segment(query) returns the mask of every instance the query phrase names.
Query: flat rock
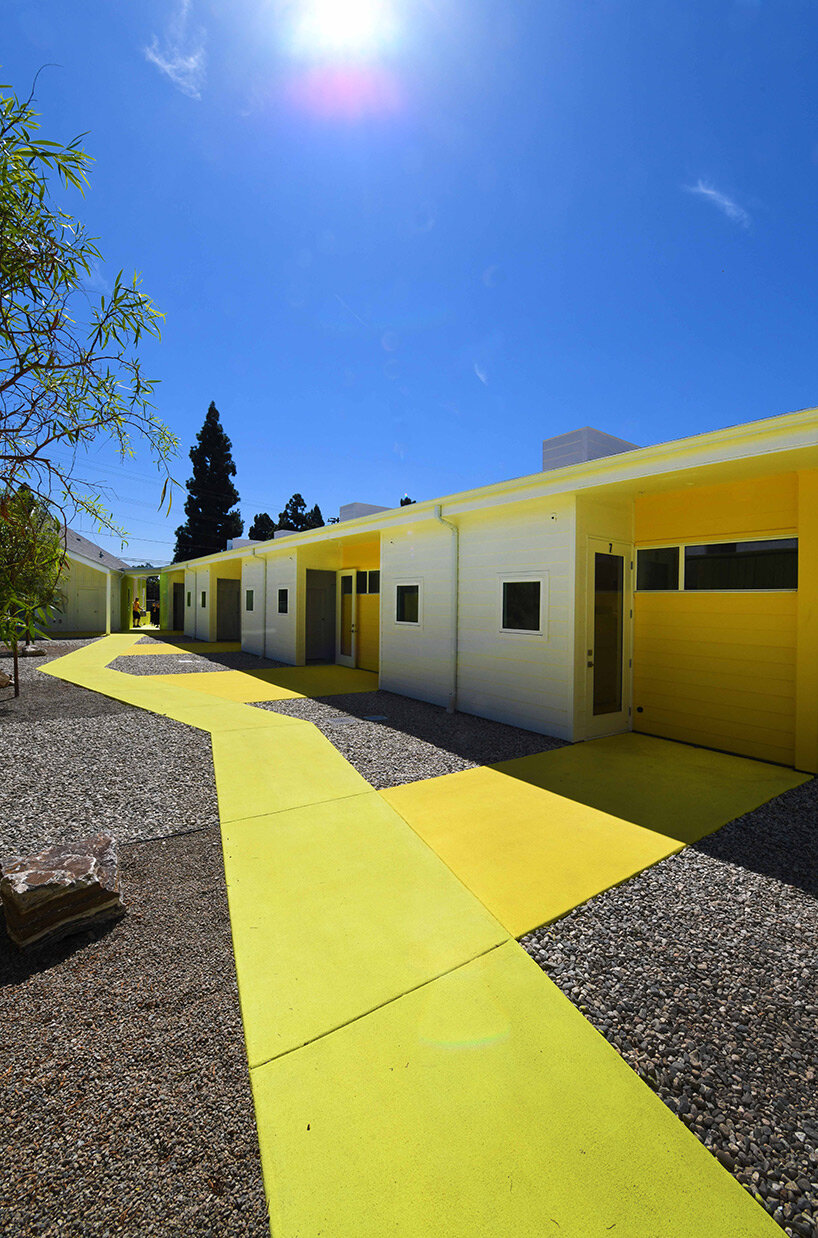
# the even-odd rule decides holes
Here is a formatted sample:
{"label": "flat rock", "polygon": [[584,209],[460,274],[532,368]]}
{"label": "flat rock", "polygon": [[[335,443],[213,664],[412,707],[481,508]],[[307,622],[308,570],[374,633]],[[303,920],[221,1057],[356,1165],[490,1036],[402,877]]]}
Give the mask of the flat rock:
{"label": "flat rock", "polygon": [[0,863],[0,892],[9,938],[20,947],[57,939],[118,918],[125,913],[121,898],[116,845],[111,835],[103,834],[72,843],[55,844],[33,855],[13,857]]}

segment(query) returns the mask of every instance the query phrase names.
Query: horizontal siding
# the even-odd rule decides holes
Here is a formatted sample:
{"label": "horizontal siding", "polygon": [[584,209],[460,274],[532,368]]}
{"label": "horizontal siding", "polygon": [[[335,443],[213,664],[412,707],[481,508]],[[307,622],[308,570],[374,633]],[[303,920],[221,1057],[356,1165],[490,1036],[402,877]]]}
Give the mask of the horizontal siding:
{"label": "horizontal siding", "polygon": [[[516,511],[503,509],[462,518],[460,523],[458,709],[545,733],[570,737],[572,725],[573,634],[572,585],[574,538],[573,507],[552,500]],[[543,578],[543,634],[501,632],[502,578],[516,575]]]}
{"label": "horizontal siding", "polygon": [[640,731],[789,764],[794,761],[796,627],[797,595],[793,593],[641,593],[634,598],[634,728]]}

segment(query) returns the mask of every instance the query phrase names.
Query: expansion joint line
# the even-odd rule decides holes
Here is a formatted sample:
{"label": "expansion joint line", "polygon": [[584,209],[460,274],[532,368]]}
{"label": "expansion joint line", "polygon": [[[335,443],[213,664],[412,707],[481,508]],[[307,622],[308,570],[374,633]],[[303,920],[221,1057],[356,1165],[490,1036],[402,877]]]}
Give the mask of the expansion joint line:
{"label": "expansion joint line", "polygon": [[355,1016],[299,1044],[274,1055],[263,1061],[250,1066],[251,1072],[262,1068],[280,1059],[300,1050],[360,1021],[379,1010],[387,1008],[406,997],[425,988],[439,980],[458,971],[508,944],[514,938],[508,938],[492,946],[440,973]]}

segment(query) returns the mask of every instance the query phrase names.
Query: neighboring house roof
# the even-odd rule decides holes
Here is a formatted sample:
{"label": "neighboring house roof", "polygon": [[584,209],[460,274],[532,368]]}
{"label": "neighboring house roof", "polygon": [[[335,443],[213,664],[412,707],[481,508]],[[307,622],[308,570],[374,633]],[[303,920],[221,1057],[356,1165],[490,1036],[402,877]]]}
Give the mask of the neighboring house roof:
{"label": "neighboring house roof", "polygon": [[65,532],[67,553],[79,556],[89,562],[100,565],[100,567],[119,571],[128,571],[128,566],[125,562],[101,548],[87,538],[68,527]]}

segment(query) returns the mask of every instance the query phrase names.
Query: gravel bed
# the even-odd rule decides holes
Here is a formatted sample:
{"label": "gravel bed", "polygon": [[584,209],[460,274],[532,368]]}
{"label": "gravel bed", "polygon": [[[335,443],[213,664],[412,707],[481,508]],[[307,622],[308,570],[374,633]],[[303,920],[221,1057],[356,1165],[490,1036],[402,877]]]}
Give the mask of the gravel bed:
{"label": "gravel bed", "polygon": [[[302,718],[315,724],[364,778],[378,790],[527,755],[563,746],[561,740],[465,714],[448,714],[444,708],[382,691],[348,694],[309,700],[262,702],[257,707]],[[383,722],[365,720],[372,715],[387,717]]]}
{"label": "gravel bed", "polygon": [[197,835],[120,847],[120,860],[127,917],[102,935],[87,934],[21,955],[0,927],[0,1025],[3,1029],[3,1088],[0,1094],[0,1228],[5,1238],[146,1238],[212,1238],[216,1235],[268,1238],[269,1232],[236,985],[218,831],[210,830]]}
{"label": "gravel bed", "polygon": [[818,780],[813,780],[730,824],[708,838],[522,939],[523,946],[642,1078],[774,1217],[788,1235],[818,1236],[818,1116],[816,1112],[816,1073],[818,1069],[818,854]]}
{"label": "gravel bed", "polygon": [[48,842],[66,841],[106,830],[122,841],[159,837],[218,824],[218,814],[209,734],[170,719],[133,709],[126,714],[17,723],[9,733],[15,746],[7,755],[0,784],[0,859],[21,847],[28,848]]}
{"label": "gravel bed", "polygon": [[[5,729],[7,724],[71,717],[78,718],[121,714],[131,712],[131,707],[98,694],[40,673],[40,667],[53,660],[93,641],[80,639],[71,641],[37,643],[46,652],[42,657],[19,658],[20,697],[14,698],[14,687],[0,688],[0,728]],[[12,656],[0,645],[0,670],[13,677]]]}
{"label": "gravel bed", "polygon": [[134,675],[149,675],[212,672],[232,670],[253,671],[279,669],[288,664],[266,659],[242,651],[201,654],[180,650],[178,654],[140,654],[119,656],[107,665],[111,669]]}

